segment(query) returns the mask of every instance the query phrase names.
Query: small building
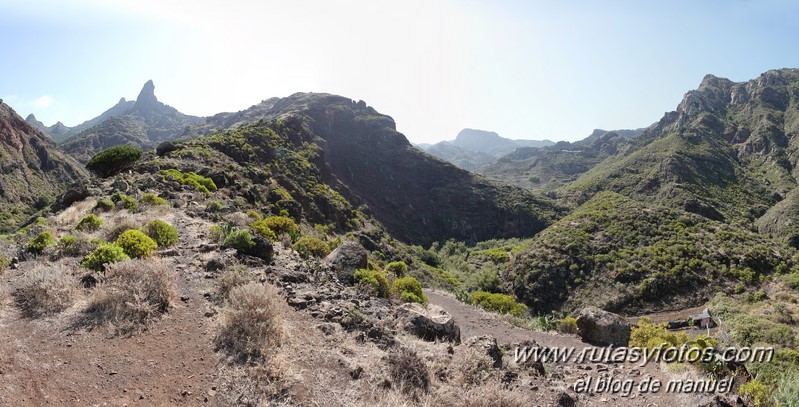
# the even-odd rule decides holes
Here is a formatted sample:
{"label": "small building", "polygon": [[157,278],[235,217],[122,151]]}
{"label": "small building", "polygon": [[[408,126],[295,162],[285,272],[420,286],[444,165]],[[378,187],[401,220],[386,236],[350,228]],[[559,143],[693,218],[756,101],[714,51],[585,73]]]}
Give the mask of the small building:
{"label": "small building", "polygon": [[709,309],[704,309],[702,313],[698,314],[690,315],[689,317],[693,324],[694,325],[700,327],[698,328],[707,329],[712,328],[716,326]]}

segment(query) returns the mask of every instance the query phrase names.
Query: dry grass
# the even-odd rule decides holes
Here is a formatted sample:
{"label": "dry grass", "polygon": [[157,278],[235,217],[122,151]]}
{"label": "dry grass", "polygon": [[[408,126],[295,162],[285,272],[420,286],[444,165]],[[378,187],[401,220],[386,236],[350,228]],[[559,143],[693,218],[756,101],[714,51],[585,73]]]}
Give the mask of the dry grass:
{"label": "dry grass", "polygon": [[60,313],[74,304],[80,292],[78,282],[67,267],[60,265],[46,265],[42,264],[36,266],[24,275],[19,288],[15,293],[16,302],[25,317],[30,318],[36,318]]}
{"label": "dry grass", "polygon": [[494,371],[493,366],[494,360],[486,354],[471,348],[461,347],[456,353],[452,361],[450,368],[453,373],[455,381],[464,385],[479,385],[487,381],[492,375]]}
{"label": "dry grass", "polygon": [[415,351],[403,347],[399,351],[388,354],[388,367],[389,375],[396,386],[409,393],[413,393],[419,390],[427,392],[430,386],[430,375],[427,366],[423,360],[419,357]]}
{"label": "dry grass", "polygon": [[109,265],[94,291],[86,312],[86,322],[90,325],[110,325],[120,334],[128,334],[146,329],[149,324],[166,311],[174,302],[177,295],[177,291],[174,273],[170,271],[165,260],[127,260]]}
{"label": "dry grass", "polygon": [[282,297],[273,286],[251,282],[234,288],[230,292],[227,307],[225,311],[222,328],[216,339],[218,348],[225,351],[241,363],[252,362],[268,362],[285,340],[286,336],[284,327],[283,317],[287,312],[287,308]]}
{"label": "dry grass", "polygon": [[53,226],[60,229],[71,229],[86,215],[90,212],[97,202],[97,198],[88,198],[82,201],[77,202],[52,218],[50,221]]}
{"label": "dry grass", "polygon": [[465,388],[455,385],[451,385],[443,386],[437,391],[429,397],[423,400],[423,405],[437,406],[480,407],[526,407],[536,405],[530,398],[529,394],[517,391],[508,390],[499,382],[493,381],[485,383],[479,387]]}
{"label": "dry grass", "polygon": [[222,302],[226,301],[229,297],[231,291],[236,287],[241,286],[253,281],[252,276],[246,266],[240,265],[235,265],[228,268],[222,273],[218,279],[218,300]]}

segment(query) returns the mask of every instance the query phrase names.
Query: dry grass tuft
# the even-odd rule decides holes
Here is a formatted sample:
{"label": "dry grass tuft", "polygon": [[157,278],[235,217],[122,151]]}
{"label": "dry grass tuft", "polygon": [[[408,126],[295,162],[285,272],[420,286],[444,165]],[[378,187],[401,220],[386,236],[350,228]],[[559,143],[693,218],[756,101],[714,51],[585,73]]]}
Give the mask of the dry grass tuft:
{"label": "dry grass tuft", "polygon": [[177,293],[175,277],[163,260],[128,260],[108,265],[105,273],[94,290],[90,303],[86,310],[86,322],[90,325],[112,325],[119,334],[128,334],[146,329],[149,324],[166,311],[174,303]]}
{"label": "dry grass tuft", "polygon": [[424,404],[432,406],[486,407],[527,407],[536,404],[530,400],[529,394],[522,392],[506,389],[501,383],[492,381],[479,386],[466,389],[460,386],[444,386],[439,388],[437,392],[427,399],[423,400]]}
{"label": "dry grass tuft", "polygon": [[79,287],[78,282],[67,267],[60,265],[42,265],[36,266],[24,275],[21,287],[14,293],[16,302],[25,317],[30,318],[36,318],[56,314],[65,310],[74,304],[79,294]]}
{"label": "dry grass tuft", "polygon": [[471,348],[464,348],[458,350],[451,363],[451,369],[454,373],[454,379],[458,382],[464,385],[479,385],[489,379],[494,371],[493,366],[494,361],[486,354]]}
{"label": "dry grass tuft", "polygon": [[273,286],[251,282],[233,288],[230,292],[222,328],[216,339],[218,349],[226,351],[238,361],[242,363],[261,361],[268,362],[282,344],[286,338],[283,317],[287,311],[286,306],[282,297]]}
{"label": "dry grass tuft", "polygon": [[388,354],[388,363],[389,375],[395,384],[403,390],[407,392],[413,392],[417,390],[421,390],[427,392],[430,386],[430,377],[428,368],[424,361],[419,357],[415,351],[403,347],[399,351]]}
{"label": "dry grass tuft", "polygon": [[220,302],[226,301],[229,297],[231,291],[236,287],[241,286],[253,281],[253,279],[247,267],[242,265],[236,265],[226,269],[220,276],[218,279],[218,298]]}

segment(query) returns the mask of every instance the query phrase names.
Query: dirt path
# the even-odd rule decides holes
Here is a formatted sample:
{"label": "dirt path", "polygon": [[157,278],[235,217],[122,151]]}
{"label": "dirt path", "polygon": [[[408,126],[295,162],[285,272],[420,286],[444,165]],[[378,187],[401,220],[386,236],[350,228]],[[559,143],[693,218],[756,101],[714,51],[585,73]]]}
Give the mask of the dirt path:
{"label": "dirt path", "polygon": [[[649,363],[641,367],[639,363],[600,363],[569,361],[571,362],[553,364],[547,368],[553,386],[562,388],[575,397],[578,406],[589,406],[614,404],[620,406],[692,406],[711,405],[712,395],[671,393],[663,391],[655,392],[640,392],[636,390],[639,384],[650,377],[665,384],[674,379],[687,379],[686,373],[679,376],[666,371],[659,364]],[[499,317],[483,310],[460,302],[448,293],[436,290],[425,290],[425,294],[431,303],[442,307],[452,315],[461,329],[462,339],[480,335],[489,335],[495,337],[500,345],[518,343],[528,340],[533,340],[543,347],[574,347],[579,351],[598,347],[585,343],[577,336],[542,332],[535,332],[510,325]],[[600,391],[597,387],[597,382],[602,378],[620,381],[630,381],[634,384],[632,392],[626,396],[619,392]],[[592,377],[591,389],[598,391],[574,392],[574,384],[580,379],[585,380]]]}

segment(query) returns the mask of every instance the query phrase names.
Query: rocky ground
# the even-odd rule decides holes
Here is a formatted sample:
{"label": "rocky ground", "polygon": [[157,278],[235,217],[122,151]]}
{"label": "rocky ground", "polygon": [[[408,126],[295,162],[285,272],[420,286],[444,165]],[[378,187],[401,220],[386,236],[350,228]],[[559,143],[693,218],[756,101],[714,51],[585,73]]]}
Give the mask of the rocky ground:
{"label": "rocky ground", "polygon": [[[201,205],[192,200],[197,196],[188,193],[173,201],[174,207],[149,207],[132,214],[121,209],[100,215],[106,224],[92,236],[101,236],[120,223],[140,225],[157,218],[176,226],[180,236],[177,246],[160,250],[152,261],[166,264],[177,288],[172,304],[161,316],[131,332],[120,334],[117,320],[94,326],[83,323],[96,288],[77,286],[87,271],[79,266],[81,258],[50,254],[23,258],[0,277],[0,405],[19,406],[63,405],[84,406],[236,405],[367,406],[549,406],[587,406],[612,404],[622,406],[725,405],[712,397],[633,392],[627,397],[605,392],[575,392],[573,385],[579,379],[589,377],[641,380],[650,376],[664,382],[678,376],[657,365],[574,363],[516,364],[513,357],[516,344],[586,348],[577,336],[536,332],[514,327],[501,318],[465,304],[440,291],[429,291],[430,309],[371,297],[368,292],[344,282],[341,266],[366,260],[341,258],[350,254],[337,251],[326,259],[303,259],[287,245],[276,241],[272,261],[237,254],[235,250],[223,248],[208,235],[213,222],[200,215]],[[238,270],[246,281],[275,286],[278,294],[273,299],[280,312],[281,327],[286,337],[267,360],[242,362],[220,349],[216,340],[231,308],[223,291],[232,270]],[[47,315],[32,315],[21,305],[20,290],[30,283],[29,275],[40,268],[64,268],[78,292],[65,310]],[[97,200],[91,197],[46,220],[57,237],[73,232],[74,224],[93,208]],[[232,220],[244,214],[229,214]],[[117,187],[106,183],[109,192]]]}

